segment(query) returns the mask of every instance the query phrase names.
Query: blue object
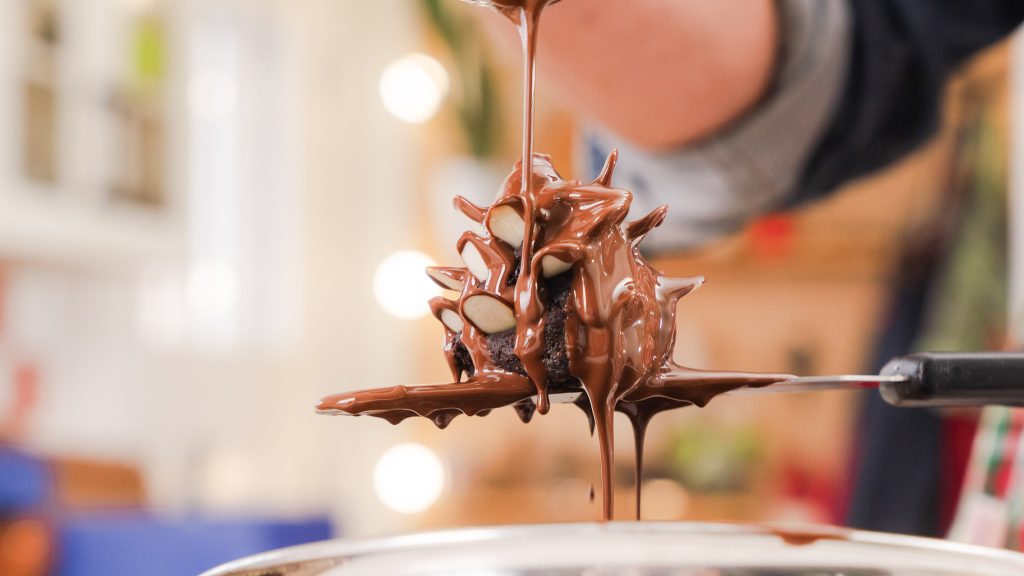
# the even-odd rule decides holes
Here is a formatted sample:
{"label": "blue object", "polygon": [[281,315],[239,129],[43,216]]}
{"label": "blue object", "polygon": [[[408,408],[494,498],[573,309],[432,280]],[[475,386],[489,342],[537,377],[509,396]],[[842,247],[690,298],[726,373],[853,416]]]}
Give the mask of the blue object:
{"label": "blue object", "polygon": [[331,538],[332,526],[328,519],[283,520],[253,519],[228,521],[189,517],[178,520],[159,518],[143,512],[77,514],[60,521],[56,576],[119,576],[123,575],[176,576],[199,573],[222,563],[242,557],[278,548]]}
{"label": "blue object", "polygon": [[47,499],[53,488],[53,474],[45,462],[23,452],[7,447],[0,447],[0,516],[8,515],[40,507]]}

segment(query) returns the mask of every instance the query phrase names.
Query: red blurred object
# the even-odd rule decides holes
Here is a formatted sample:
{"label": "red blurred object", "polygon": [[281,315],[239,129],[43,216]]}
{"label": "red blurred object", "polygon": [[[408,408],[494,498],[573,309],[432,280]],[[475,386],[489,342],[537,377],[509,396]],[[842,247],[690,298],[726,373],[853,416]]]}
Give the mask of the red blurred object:
{"label": "red blurred object", "polygon": [[0,573],[9,576],[41,576],[49,571],[52,562],[53,550],[53,536],[50,527],[41,519],[29,517],[21,517],[0,524]]}
{"label": "red blurred object", "polygon": [[792,215],[778,213],[766,216],[755,220],[750,227],[751,244],[756,255],[766,259],[781,259],[789,253],[792,247],[795,228],[795,224]]}
{"label": "red blurred object", "polygon": [[827,471],[810,469],[797,463],[785,463],[781,470],[781,494],[786,499],[803,504],[809,511],[813,511],[815,516],[811,521],[825,523],[837,523],[836,511],[841,508],[842,488],[838,478]]}
{"label": "red blurred object", "polygon": [[955,415],[944,418],[942,428],[943,441],[942,462],[942,475],[940,479],[940,501],[939,505],[941,534],[947,533],[952,523],[961,494],[977,427],[977,419]]}
{"label": "red blurred object", "polygon": [[31,361],[19,360],[13,369],[13,400],[7,413],[0,413],[0,440],[17,441],[21,438],[27,427],[31,413],[37,402],[40,378],[37,365]]}
{"label": "red blurred object", "polygon": [[21,360],[16,364],[14,376],[16,391],[15,411],[27,414],[35,405],[38,397],[39,381],[40,381],[38,366],[33,362],[25,360]]}

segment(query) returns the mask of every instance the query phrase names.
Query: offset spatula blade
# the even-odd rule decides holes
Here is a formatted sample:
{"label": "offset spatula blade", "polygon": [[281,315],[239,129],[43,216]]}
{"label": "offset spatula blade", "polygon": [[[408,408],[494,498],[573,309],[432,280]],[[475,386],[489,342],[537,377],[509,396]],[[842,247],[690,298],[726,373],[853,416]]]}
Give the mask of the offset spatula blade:
{"label": "offset spatula blade", "polygon": [[896,375],[834,375],[826,376],[799,377],[758,388],[741,388],[728,394],[733,395],[758,395],[782,393],[795,393],[834,390],[876,389],[883,384],[904,382],[908,380],[908,376]]}
{"label": "offset spatula blade", "polygon": [[[745,387],[728,392],[726,396],[740,396],[839,390],[879,389],[883,398],[892,405],[904,407],[973,407],[993,405],[1024,406],[1024,353],[926,353],[895,358],[887,364],[880,375],[850,375],[795,377],[762,387]],[[345,406],[337,405],[337,400],[346,396],[340,395],[322,402],[318,408],[321,413],[345,414]],[[509,402],[530,397],[533,387],[524,377],[518,388],[510,391]],[[443,390],[449,391],[454,395],[464,394],[467,386],[478,392],[487,392],[487,388],[463,383],[444,386]],[[551,403],[572,403],[578,400],[582,391],[550,395]],[[395,394],[414,394],[424,390],[436,390],[438,386],[382,388]]]}
{"label": "offset spatula blade", "polygon": [[742,395],[764,393],[795,392],[837,389],[878,388],[884,400],[890,404],[901,407],[977,407],[994,405],[1011,406],[1024,406],[1024,353],[973,352],[969,353],[924,353],[894,358],[883,368],[881,376],[854,375],[826,377],[802,377],[781,382],[763,389],[745,389],[735,392]]}

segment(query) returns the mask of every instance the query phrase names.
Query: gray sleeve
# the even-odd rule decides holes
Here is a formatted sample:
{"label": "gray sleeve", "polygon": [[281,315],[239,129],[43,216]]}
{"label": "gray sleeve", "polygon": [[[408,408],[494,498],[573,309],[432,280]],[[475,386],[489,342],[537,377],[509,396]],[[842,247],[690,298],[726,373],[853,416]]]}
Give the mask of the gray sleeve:
{"label": "gray sleeve", "polygon": [[841,95],[848,62],[851,18],[846,0],[778,0],[782,37],[778,71],[772,88],[752,110],[720,134],[672,151],[656,152],[643,150],[595,125],[583,129],[583,165],[596,174],[612,147],[620,150],[614,185],[634,191],[633,216],[638,217],[665,203],[671,208],[664,224],[644,242],[645,248],[657,253],[696,246],[738,230],[750,218],[783,205],[791,198],[806,161],[825,131]]}

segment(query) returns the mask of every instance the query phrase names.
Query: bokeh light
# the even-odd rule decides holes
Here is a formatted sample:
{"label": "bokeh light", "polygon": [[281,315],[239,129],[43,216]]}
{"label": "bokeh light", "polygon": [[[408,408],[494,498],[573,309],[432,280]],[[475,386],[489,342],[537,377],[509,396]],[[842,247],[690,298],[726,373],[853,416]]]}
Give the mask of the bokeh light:
{"label": "bokeh light", "polygon": [[380,95],[385,108],[395,117],[405,122],[419,124],[430,120],[438,111],[449,89],[449,78],[444,68],[436,59],[421,53],[411,53],[396,60],[385,68],[380,79]]}
{"label": "bokeh light", "polygon": [[435,264],[432,258],[422,252],[411,250],[403,250],[392,254],[383,260],[377,268],[374,278],[374,295],[379,305],[392,316],[409,320],[424,317],[429,311],[428,300],[441,294],[441,289],[425,274],[425,268]]}
{"label": "bokeh light", "polygon": [[444,471],[441,461],[433,451],[423,445],[415,443],[403,443],[389,449],[379,458],[374,471],[374,485],[377,496],[391,510],[405,514],[415,514],[425,510],[435,503],[441,494],[444,486]]}

